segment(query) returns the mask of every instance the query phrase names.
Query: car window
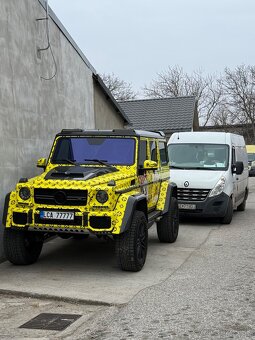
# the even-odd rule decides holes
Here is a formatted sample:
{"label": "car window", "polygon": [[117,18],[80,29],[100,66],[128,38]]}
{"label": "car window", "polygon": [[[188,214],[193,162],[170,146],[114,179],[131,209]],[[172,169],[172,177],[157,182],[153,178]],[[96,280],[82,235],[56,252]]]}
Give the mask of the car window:
{"label": "car window", "polygon": [[155,141],[150,141],[150,152],[151,160],[157,162],[157,152],[156,145]]}
{"label": "car window", "polygon": [[140,168],[142,168],[144,164],[144,162],[147,158],[147,141],[145,140],[140,140],[139,149],[139,159],[138,163]]}
{"label": "car window", "polygon": [[161,165],[165,165],[168,164],[168,155],[166,145],[167,144],[163,142],[159,142],[159,146],[160,158]]}

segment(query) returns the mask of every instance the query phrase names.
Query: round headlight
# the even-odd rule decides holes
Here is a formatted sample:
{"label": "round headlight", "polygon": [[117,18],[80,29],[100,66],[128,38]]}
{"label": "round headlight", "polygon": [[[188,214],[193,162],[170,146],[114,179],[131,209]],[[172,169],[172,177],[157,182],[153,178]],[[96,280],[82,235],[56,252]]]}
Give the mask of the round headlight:
{"label": "round headlight", "polygon": [[29,188],[25,187],[24,187],[20,189],[19,194],[20,198],[23,200],[28,200],[30,198],[31,194]]}
{"label": "round headlight", "polygon": [[107,202],[108,198],[108,196],[107,192],[103,190],[99,190],[96,195],[96,198],[98,202],[102,204],[106,202]]}

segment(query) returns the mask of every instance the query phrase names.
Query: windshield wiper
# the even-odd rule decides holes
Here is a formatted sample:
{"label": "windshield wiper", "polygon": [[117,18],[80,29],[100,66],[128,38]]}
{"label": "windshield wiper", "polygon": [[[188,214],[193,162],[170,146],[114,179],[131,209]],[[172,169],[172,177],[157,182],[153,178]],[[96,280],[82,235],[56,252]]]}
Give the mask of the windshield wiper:
{"label": "windshield wiper", "polygon": [[170,165],[170,170],[171,168],[176,169],[186,169],[186,168],[172,165]]}
{"label": "windshield wiper", "polygon": [[117,170],[116,167],[113,166],[107,163],[107,160],[91,159],[84,159],[84,161],[93,162],[101,164],[112,169]]}
{"label": "windshield wiper", "polygon": [[76,163],[75,160],[71,161],[73,160],[66,159],[63,159],[59,160],[56,161],[60,162],[65,162],[73,165],[77,165],[76,166],[80,164],[78,163]]}
{"label": "windshield wiper", "polygon": [[182,167],[174,166],[170,166],[170,170],[171,168],[175,169],[190,170],[211,170],[213,171],[218,170],[222,170],[216,167]]}

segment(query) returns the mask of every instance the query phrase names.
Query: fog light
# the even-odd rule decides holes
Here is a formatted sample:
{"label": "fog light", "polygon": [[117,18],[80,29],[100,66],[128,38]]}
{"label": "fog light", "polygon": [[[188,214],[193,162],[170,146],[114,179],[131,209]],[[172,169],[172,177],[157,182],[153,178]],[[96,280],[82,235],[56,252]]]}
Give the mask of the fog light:
{"label": "fog light", "polygon": [[102,204],[106,202],[107,202],[108,198],[108,196],[107,192],[103,190],[99,190],[96,195],[96,198],[98,202]]}
{"label": "fog light", "polygon": [[24,187],[20,189],[19,194],[20,198],[23,200],[28,200],[30,198],[31,194],[29,188],[25,187]]}

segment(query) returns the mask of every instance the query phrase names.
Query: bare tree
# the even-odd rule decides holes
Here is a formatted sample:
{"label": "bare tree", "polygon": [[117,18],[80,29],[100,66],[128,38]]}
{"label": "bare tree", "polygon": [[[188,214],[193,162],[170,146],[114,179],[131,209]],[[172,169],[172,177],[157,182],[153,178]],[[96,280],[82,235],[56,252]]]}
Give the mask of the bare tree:
{"label": "bare tree", "polygon": [[228,109],[231,113],[232,122],[243,124],[251,124],[252,130],[252,135],[251,137],[254,141],[255,133],[255,66],[249,66],[241,65],[232,70],[228,68],[225,69],[225,76],[223,82],[224,89],[225,95],[225,101],[228,105]]}
{"label": "bare tree", "polygon": [[111,92],[114,98],[118,101],[122,101],[136,99],[137,95],[137,94],[132,88],[132,87],[131,83],[128,83],[122,80],[117,76],[113,73],[109,74],[102,74],[101,76],[104,82]]}
{"label": "bare tree", "polygon": [[164,72],[158,74],[156,80],[155,78],[149,86],[145,86],[144,91],[146,97],[155,98],[187,96],[196,96],[198,105],[197,105],[199,120],[200,118],[200,124],[205,125],[210,121],[212,115],[217,108],[222,96],[222,87],[221,82],[214,77],[209,75],[205,76],[203,75],[202,71],[196,71],[188,75],[179,65],[174,67],[170,67]]}

